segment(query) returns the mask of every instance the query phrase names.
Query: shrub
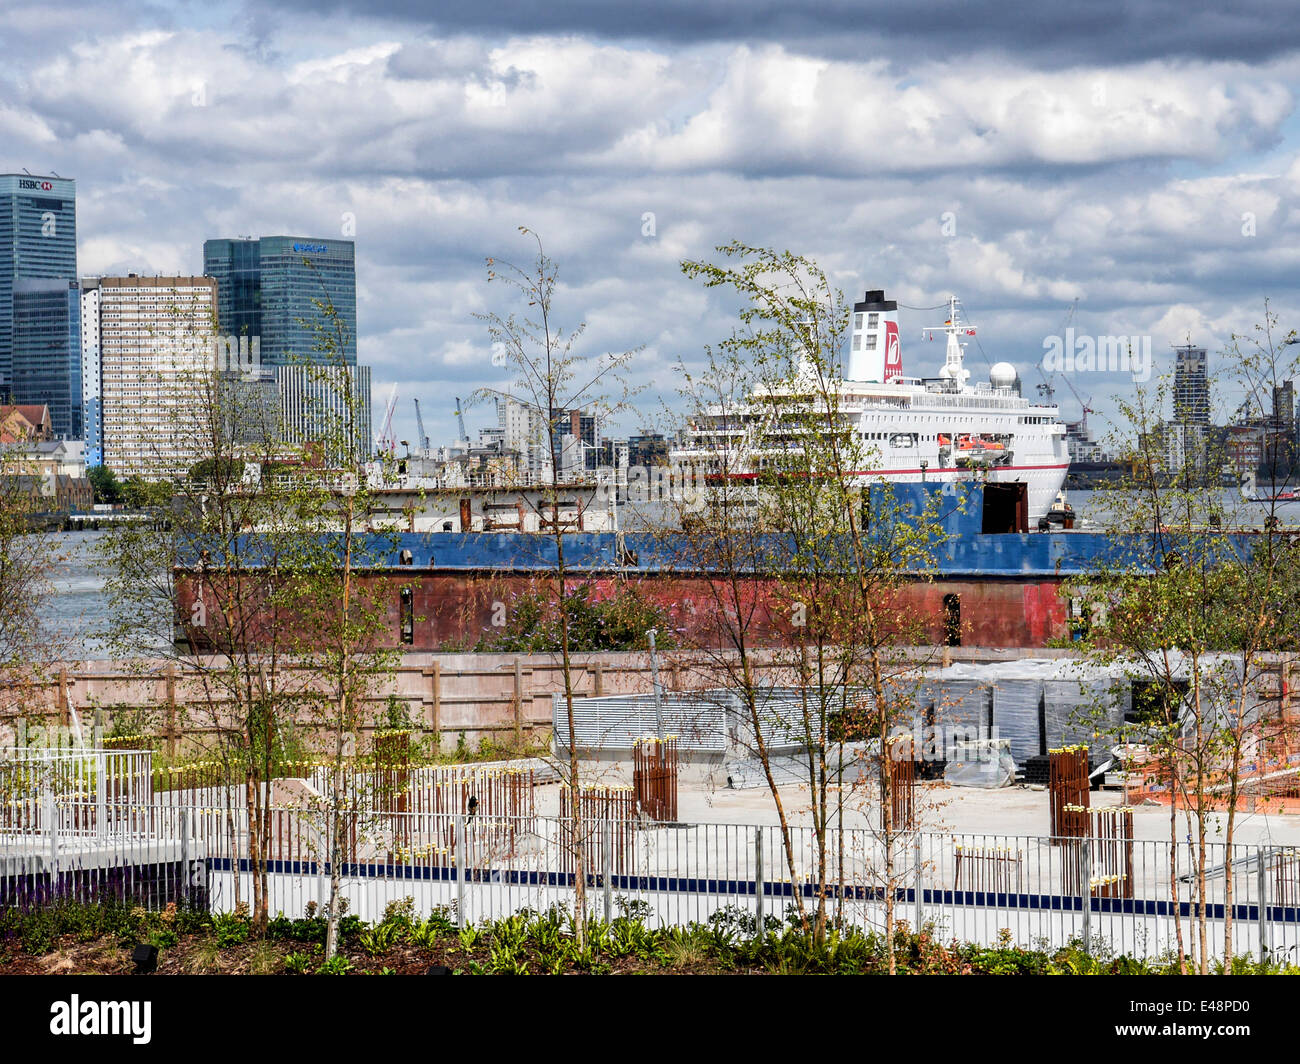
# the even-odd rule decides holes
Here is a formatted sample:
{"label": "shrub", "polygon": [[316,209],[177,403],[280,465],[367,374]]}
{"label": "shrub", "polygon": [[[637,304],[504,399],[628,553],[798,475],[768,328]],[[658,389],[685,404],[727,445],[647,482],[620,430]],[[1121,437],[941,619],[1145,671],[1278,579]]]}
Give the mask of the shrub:
{"label": "shrub", "polygon": [[248,921],[236,912],[231,914],[221,914],[213,918],[213,930],[218,948],[224,949],[244,943],[248,939],[250,928]]}

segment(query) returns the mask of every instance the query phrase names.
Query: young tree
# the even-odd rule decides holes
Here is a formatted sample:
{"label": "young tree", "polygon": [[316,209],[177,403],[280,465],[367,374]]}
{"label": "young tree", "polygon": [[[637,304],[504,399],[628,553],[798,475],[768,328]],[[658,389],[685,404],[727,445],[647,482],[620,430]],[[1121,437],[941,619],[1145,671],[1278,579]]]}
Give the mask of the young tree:
{"label": "young tree", "polygon": [[[789,827],[764,735],[764,695],[750,662],[755,598],[742,574],[777,576],[766,611],[776,606],[785,619],[791,649],[776,658],[799,678],[802,704],[794,722],[794,737],[806,755],[819,883],[823,886],[810,924],[819,941],[827,930],[826,890],[832,819],[842,825],[845,772],[842,737],[846,726],[877,749],[871,799],[883,858],[884,930],[892,973],[899,842],[907,828],[894,822],[889,798],[889,742],[900,725],[910,725],[924,662],[894,654],[894,647],[922,641],[925,619],[917,616],[907,597],[908,586],[927,578],[944,537],[940,519],[944,507],[955,504],[937,493],[920,492],[910,499],[858,472],[871,467],[871,452],[857,427],[864,404],[871,400],[853,395],[840,374],[838,355],[847,336],[850,308],[815,263],[790,253],[735,243],[717,249],[736,264],[683,263],[685,273],[741,295],[743,328],[721,344],[722,357],[712,359],[712,386],[723,401],[713,404],[713,441],[744,439],[740,448],[725,443],[700,455],[717,487],[709,493],[704,520],[685,527],[705,530],[702,538],[717,545],[710,556],[720,563],[723,629],[736,654],[730,672],[748,712],[790,859]],[[702,545],[700,533],[691,537],[691,553]],[[742,394],[733,387],[752,373]],[[733,485],[752,479],[758,490]]]}
{"label": "young tree", "polygon": [[[176,299],[161,330],[169,342],[172,361],[147,380],[170,412],[170,422],[151,440],[149,468],[127,479],[135,487],[132,505],[166,505],[167,521],[117,525],[98,545],[110,609],[103,637],[133,667],[151,673],[168,668],[180,681],[177,729],[185,731],[188,751],[220,766],[219,785],[232,800],[224,810],[232,854],[247,861],[252,883],[251,914],[257,932],[266,927],[269,901],[266,861],[271,839],[270,784],[283,758],[301,678],[280,668],[287,649],[290,614],[273,589],[277,567],[307,529],[295,517],[286,489],[259,471],[284,458],[278,415],[255,376],[220,368],[215,359],[216,322],[196,318],[192,307]],[[242,875],[234,875],[236,902],[241,901]],[[255,578],[253,573],[270,573],[270,582]]]}
{"label": "young tree", "polygon": [[367,402],[345,357],[349,345],[346,324],[327,296],[317,301],[315,356],[304,363],[317,397],[307,417],[312,425],[310,452],[317,460],[302,464],[291,478],[286,507],[297,527],[313,530],[295,537],[283,558],[275,593],[280,605],[294,617],[289,640],[296,669],[310,678],[300,698],[315,716],[331,783],[323,801],[330,875],[325,959],[337,954],[342,877],[350,825],[364,819],[367,796],[350,783],[349,764],[356,755],[363,730],[372,722],[377,691],[392,675],[401,658],[401,646],[393,636],[391,592],[384,578],[401,543],[400,527],[385,517],[381,491],[395,480],[392,460],[370,461],[365,414]]}
{"label": "young tree", "polygon": [[[1266,756],[1272,730],[1279,725],[1275,707],[1261,694],[1271,652],[1294,649],[1299,634],[1294,606],[1300,558],[1282,528],[1276,497],[1265,502],[1261,528],[1246,529],[1251,515],[1222,488],[1223,474],[1235,465],[1225,444],[1205,431],[1163,421],[1161,414],[1169,383],[1162,381],[1121,403],[1117,452],[1125,454],[1132,473],[1107,491],[1104,509],[1114,530],[1111,549],[1088,574],[1065,587],[1081,619],[1082,646],[1091,659],[1116,663],[1149,694],[1135,706],[1129,723],[1104,730],[1120,741],[1145,745],[1170,793],[1170,893],[1178,913],[1179,811],[1185,812],[1195,887],[1194,946],[1189,952],[1180,918],[1175,918],[1176,947],[1181,967],[1191,962],[1204,974],[1210,965],[1208,902],[1212,837],[1222,816],[1225,853],[1225,963],[1231,969],[1235,888],[1232,861],[1239,801],[1248,782],[1244,766]],[[1275,318],[1266,308],[1265,322],[1250,341],[1237,337],[1229,351],[1247,396],[1246,409],[1272,399],[1271,385],[1296,373],[1294,359],[1287,365]]]}
{"label": "young tree", "polygon": [[586,782],[582,751],[577,744],[573,703],[575,695],[572,636],[573,578],[567,558],[565,530],[561,517],[562,489],[561,451],[563,434],[560,419],[567,410],[590,409],[600,417],[610,418],[627,404],[631,396],[624,373],[638,349],[615,353],[588,354],[580,350],[585,324],[566,330],[555,319],[555,301],[558,289],[558,268],[546,253],[539,235],[524,226],[519,231],[536,243],[536,255],[527,268],[492,258],[487,259],[488,281],[504,284],[526,303],[523,315],[491,313],[476,315],[485,325],[494,349],[493,361],[515,375],[514,388],[539,416],[535,443],[544,447],[542,464],[543,490],[540,516],[552,553],[548,559],[569,738],[568,748],[559,765],[564,783],[574,796],[568,835],[574,841],[575,925],[579,947],[585,946],[586,920],[587,833],[580,794]]}
{"label": "young tree", "polygon": [[54,536],[36,518],[48,507],[43,492],[50,493],[53,487],[23,459],[20,440],[10,444],[0,444],[0,724],[11,724],[30,704],[32,690],[65,647],[65,640],[53,629],[43,608],[53,593],[51,575],[60,557]]}

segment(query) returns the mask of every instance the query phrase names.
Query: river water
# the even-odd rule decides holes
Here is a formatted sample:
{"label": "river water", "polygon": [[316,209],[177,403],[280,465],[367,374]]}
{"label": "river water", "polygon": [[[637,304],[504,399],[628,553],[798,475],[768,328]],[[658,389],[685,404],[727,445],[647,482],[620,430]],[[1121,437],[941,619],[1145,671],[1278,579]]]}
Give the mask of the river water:
{"label": "river water", "polygon": [[102,570],[96,563],[93,547],[108,533],[98,531],[62,532],[57,535],[59,560],[52,573],[53,595],[47,600],[42,619],[58,635],[60,642],[67,640],[71,657],[92,658],[113,656],[101,630],[110,617],[104,591],[105,582]]}
{"label": "river water", "polygon": [[[54,594],[48,599],[43,613],[44,619],[69,645],[68,658],[92,658],[114,656],[104,637],[103,630],[109,619],[102,568],[96,564],[94,545],[110,533],[87,531],[58,533],[59,551],[63,557],[53,573]],[[1076,512],[1078,529],[1105,528],[1115,508],[1114,492],[1074,491],[1066,495]],[[1265,504],[1247,503],[1233,490],[1225,489],[1221,500],[1231,518],[1227,525],[1239,527],[1262,527],[1269,509]],[[1277,506],[1278,516],[1286,527],[1300,525],[1300,502]],[[161,649],[168,634],[160,624],[156,645]]]}

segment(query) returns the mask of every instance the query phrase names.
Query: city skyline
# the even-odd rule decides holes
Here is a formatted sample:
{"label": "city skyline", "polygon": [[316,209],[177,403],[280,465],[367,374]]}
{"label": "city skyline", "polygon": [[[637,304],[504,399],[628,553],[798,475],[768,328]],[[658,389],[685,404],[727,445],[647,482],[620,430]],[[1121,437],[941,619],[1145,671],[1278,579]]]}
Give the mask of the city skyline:
{"label": "city skyline", "polygon": [[[273,385],[280,396],[280,419],[288,440],[300,442],[310,436],[310,417],[289,399],[319,392],[320,382],[308,382],[294,365],[315,359],[320,332],[307,323],[323,298],[336,309],[345,365],[357,367],[355,244],[354,240],[282,235],[207,238],[202,244],[204,276],[216,280],[216,313],[220,335],[252,340],[254,359],[266,365],[264,385]],[[30,350],[25,379],[19,367],[20,402],[49,402],[56,438],[84,439],[90,466],[103,459],[102,383],[92,372],[99,357],[97,300],[88,313],[83,300],[97,296],[100,277],[89,275],[72,282],[18,277],[23,255],[54,273],[66,257],[69,228],[75,263],[75,180],[23,173],[28,195],[73,195],[69,203],[37,198],[27,202],[27,242],[57,234],[48,213],[41,213],[42,232],[34,233],[35,208],[60,207],[71,220],[52,253],[43,245],[23,246],[17,187],[9,188],[8,214],[15,219],[9,282],[11,314],[10,351],[20,347],[24,322]],[[1188,342],[1174,348],[1169,420],[1173,423],[1210,424],[1213,397],[1207,372],[1207,350]],[[853,304],[851,344],[847,339],[841,355],[846,376],[861,368],[863,302]],[[47,334],[61,332],[66,340],[62,365],[43,361],[30,337],[38,336],[47,348],[52,344]],[[1037,369],[1042,391],[1049,395],[1062,364],[1045,359]],[[892,359],[898,352],[897,301],[878,304],[889,309]],[[370,440],[372,396],[367,395],[366,412],[356,431],[357,441]],[[349,385],[370,389],[370,368],[364,366]],[[401,414],[395,414],[389,441],[404,435]],[[76,398],[70,405],[47,399],[61,389]],[[1238,423],[1245,402],[1234,417],[1216,410],[1222,424]],[[1125,341],[1127,337],[1098,337],[1099,345]],[[862,351],[874,350],[878,337],[870,336]],[[1133,379],[1144,384],[1149,376],[1149,351],[1146,371]],[[867,291],[867,299],[883,299],[883,291]],[[1076,344],[1074,327],[1067,329],[1070,345]],[[1043,347],[1059,342],[1059,337],[1048,337]],[[459,419],[464,404],[457,401],[455,415]],[[54,305],[54,295],[62,295],[61,308]],[[4,175],[13,186],[19,175]],[[24,299],[33,308],[24,315]]]}
{"label": "city skyline", "polygon": [[[260,3],[234,2],[197,12],[136,8],[108,21],[91,7],[68,6],[64,32],[14,14],[4,18],[11,60],[1,78],[10,107],[0,168],[76,174],[82,185],[83,273],[196,273],[202,239],[224,234],[300,232],[355,239],[358,251],[359,361],[373,365],[378,396],[398,384],[397,436],[412,439],[417,395],[432,437],[454,437],[453,397],[505,384],[475,313],[506,307],[506,294],[486,282],[485,258],[528,260],[517,225],[535,228],[559,266],[564,321],[586,320],[592,349],[624,350],[646,344],[633,381],[674,397],[669,368],[680,356],[698,367],[703,346],[726,336],[732,307],[681,276],[678,264],[733,239],[790,248],[818,259],[849,297],[879,288],[898,301],[904,371],[933,372],[940,360],[920,338],[931,308],[955,291],[978,323],[987,362],[1011,361],[1027,383],[1075,297],[1080,334],[1152,337],[1158,373],[1172,370],[1171,343],[1205,345],[1214,368],[1223,345],[1261,320],[1266,296],[1286,322],[1296,322],[1300,188],[1300,66],[1291,32],[1257,5],[1169,22],[1137,7],[1084,27],[1056,12],[1014,27],[996,5],[966,9],[980,33],[942,34],[943,19],[873,7],[868,18],[798,3],[738,21],[718,11],[684,24],[563,2],[543,16],[517,11],[423,14],[408,6],[336,4],[316,23]],[[1100,426],[1123,377],[1098,374],[1079,385]],[[1077,405],[1061,391],[1064,417],[1078,417]],[[986,368],[979,345],[971,347],[972,370]]]}

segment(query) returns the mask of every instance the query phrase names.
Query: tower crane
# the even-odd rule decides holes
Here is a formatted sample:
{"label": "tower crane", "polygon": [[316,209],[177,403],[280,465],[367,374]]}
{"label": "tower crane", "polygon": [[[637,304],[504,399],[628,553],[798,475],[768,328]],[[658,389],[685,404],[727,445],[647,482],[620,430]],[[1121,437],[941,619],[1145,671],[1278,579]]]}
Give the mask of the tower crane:
{"label": "tower crane", "polygon": [[[1061,376],[1071,394],[1081,407],[1080,433],[1087,438],[1087,416],[1095,411],[1090,408],[1091,396],[1085,401],[1071,382],[1068,376]],[[1056,374],[1043,372],[1041,362],[1039,368],[1044,381],[1037,386],[1038,393],[1046,398],[1049,403],[1054,402],[1055,388],[1051,380]],[[1064,336],[1065,331],[1073,319],[1080,299],[1076,297],[1072,302],[1059,328],[1059,332]]]}
{"label": "tower crane", "polygon": [[459,434],[459,438],[468,442],[469,437],[467,432],[462,410],[462,402],[460,397],[456,397],[456,408],[455,412],[458,419]]}

